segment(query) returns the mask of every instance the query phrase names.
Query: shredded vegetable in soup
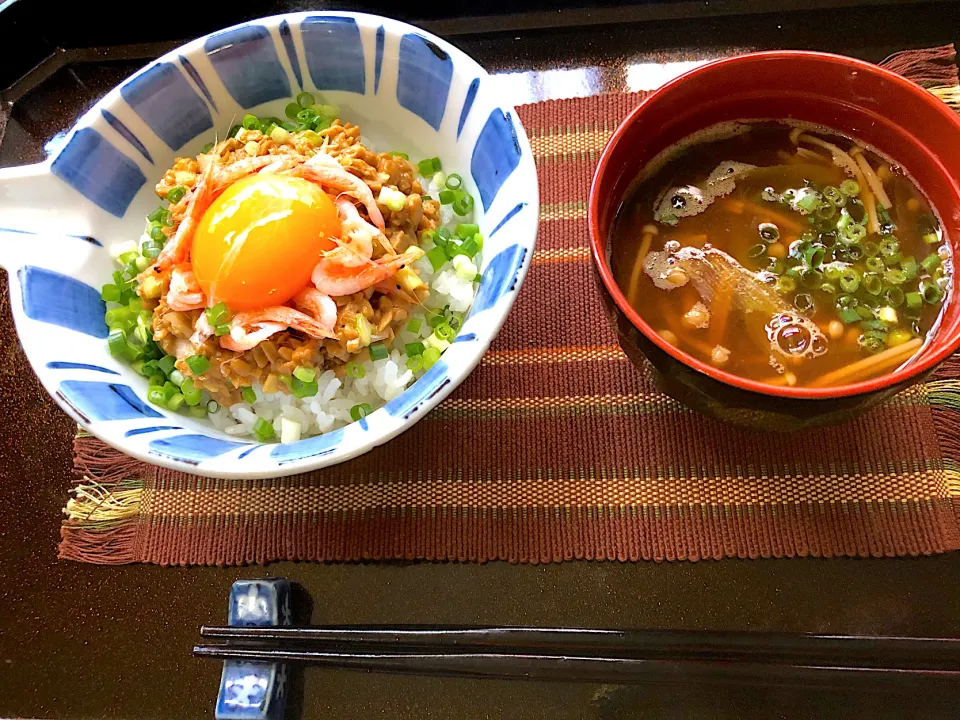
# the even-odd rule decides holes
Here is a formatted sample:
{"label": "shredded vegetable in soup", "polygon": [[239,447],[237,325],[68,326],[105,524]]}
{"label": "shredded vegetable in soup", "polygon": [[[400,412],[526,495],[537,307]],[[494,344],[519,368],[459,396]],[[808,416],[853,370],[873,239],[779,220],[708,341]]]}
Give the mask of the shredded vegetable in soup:
{"label": "shredded vegetable in soup", "polygon": [[707,363],[743,377],[776,386],[832,387],[875,378],[910,362],[936,328],[951,285],[952,255],[935,213],[918,186],[891,161],[857,142],[822,128],[766,121],[718,125],[659,154],[639,177],[615,221],[611,260],[616,278],[632,306],[658,331],[663,339]]}

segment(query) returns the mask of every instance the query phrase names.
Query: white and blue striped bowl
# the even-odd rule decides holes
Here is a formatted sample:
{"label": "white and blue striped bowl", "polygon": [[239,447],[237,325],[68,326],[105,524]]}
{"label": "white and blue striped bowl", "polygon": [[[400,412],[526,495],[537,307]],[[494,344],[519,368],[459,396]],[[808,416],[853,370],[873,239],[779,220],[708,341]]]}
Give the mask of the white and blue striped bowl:
{"label": "white and blue striped bowl", "polygon": [[[40,164],[0,171],[0,264],[9,272],[12,309],[20,339],[36,374],[63,409],[94,435],[130,455],[163,466],[213,477],[254,478],[286,475],[334,464],[361,454],[406,430],[453,390],[477,364],[504,321],[529,266],[538,226],[538,182],[529,144],[513,108],[501,104],[487,74],[476,62],[442,39],[398,21],[357,13],[316,12],[276,16],[242,24],[198,39],[156,60],[114,89],[81,118],[55,156]],[[147,404],[145,379],[109,355],[100,289],[115,267],[106,247],[141,235],[145,215],[158,204],[152,188],[176,156],[195,156],[217,130],[222,134],[246,113],[283,116],[283,107],[302,90],[317,93],[328,103],[340,105],[344,119],[357,123],[378,148],[407,151],[412,158],[439,156],[447,170],[460,170],[468,190],[479,198],[476,214],[485,239],[482,279],[474,305],[454,345],[406,392],[363,420],[324,435],[284,445],[245,443],[214,430],[209,424]]]}

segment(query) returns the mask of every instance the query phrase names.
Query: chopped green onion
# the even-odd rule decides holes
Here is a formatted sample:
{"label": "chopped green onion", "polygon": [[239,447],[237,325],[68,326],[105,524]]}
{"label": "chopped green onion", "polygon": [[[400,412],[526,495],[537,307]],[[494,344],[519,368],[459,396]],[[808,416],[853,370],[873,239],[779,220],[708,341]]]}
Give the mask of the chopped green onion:
{"label": "chopped green onion", "polygon": [[292,378],[291,391],[294,396],[298,398],[302,398],[315,396],[318,391],[318,383],[314,380],[308,381],[304,381],[295,376]]}
{"label": "chopped green onion", "polygon": [[879,253],[879,248],[878,244],[872,241],[866,241],[863,245],[864,254],[868,257],[876,257]]}
{"label": "chopped green onion", "polygon": [[250,386],[242,388],[241,393],[242,398],[245,403],[250,404],[254,404],[257,400],[257,396],[255,390]]}
{"label": "chopped green onion", "polygon": [[900,244],[897,238],[893,236],[885,236],[879,244],[879,253],[881,256],[888,257],[895,255],[900,252]]}
{"label": "chopped green onion", "polygon": [[851,244],[859,241],[866,237],[867,232],[865,227],[861,224],[853,223],[848,225],[841,231],[840,236],[841,241],[847,244]]}
{"label": "chopped green onion", "polygon": [[437,338],[451,343],[456,336],[456,331],[447,322],[443,322],[435,328],[434,333]]}
{"label": "chopped green onion", "polygon": [[205,145],[202,149],[202,154],[206,154],[210,153],[213,149],[214,148],[214,144],[215,143],[211,142]]}
{"label": "chopped green onion", "polygon": [[370,345],[368,349],[371,361],[377,361],[387,358],[389,353],[383,343],[377,343]]}
{"label": "chopped green onion", "polygon": [[446,317],[446,307],[443,309],[430,314],[427,318],[427,322],[431,329],[434,329],[444,322]]}
{"label": "chopped green onion", "polygon": [[448,260],[447,254],[444,247],[436,246],[425,254],[432,267],[434,272],[439,271]]}
{"label": "chopped green onion", "polygon": [[481,243],[477,242],[477,238],[481,238],[481,236],[478,234],[473,237],[466,240],[461,246],[462,252],[471,259],[473,259],[481,249]]}
{"label": "chopped green onion", "polygon": [[438,348],[432,346],[426,348],[422,356],[423,360],[423,369],[428,370],[439,360],[441,352]]}
{"label": "chopped green onion", "polygon": [[339,106],[331,104],[324,104],[316,107],[319,114],[329,118],[337,118],[340,114],[341,109]]}
{"label": "chopped green onion", "polygon": [[148,377],[148,387],[162,387],[165,381],[165,377],[160,374],[155,374]]}
{"label": "chopped green onion", "polygon": [[448,189],[452,190],[456,190],[460,189],[463,183],[462,177],[456,173],[451,173],[447,178],[445,185]]}
{"label": "chopped green onion", "polygon": [[110,353],[115,357],[124,358],[127,353],[127,343],[125,334],[122,329],[114,329],[109,332],[107,341]]}
{"label": "chopped green onion", "polygon": [[422,369],[423,363],[423,359],[422,355],[414,355],[409,357],[406,362],[406,366],[410,371],[416,372]]}
{"label": "chopped green onion", "polygon": [[160,406],[165,406],[166,400],[163,390],[159,387],[150,387],[147,394],[147,398],[150,403]]}
{"label": "chopped green onion", "polygon": [[440,159],[437,157],[421,160],[418,164],[418,168],[419,174],[425,177],[429,177],[440,171],[442,169]]}
{"label": "chopped green onion", "polygon": [[231,326],[228,324],[217,324],[214,330],[215,336],[220,337],[229,334],[231,330]]}
{"label": "chopped green onion", "polygon": [[456,225],[455,234],[462,240],[466,240],[479,233],[479,226],[474,223],[465,223]]}
{"label": "chopped green onion", "polygon": [[839,308],[837,311],[837,315],[840,320],[846,324],[850,324],[860,320],[860,316],[855,308]]}
{"label": "chopped green onion", "polygon": [[175,186],[169,190],[167,196],[167,200],[172,204],[176,204],[185,196],[186,192],[186,188],[182,186]]}
{"label": "chopped green onion", "polygon": [[181,386],[185,378],[181,372],[175,369],[169,374],[169,378],[172,383],[177,386]]}
{"label": "chopped green onion", "polygon": [[176,411],[185,403],[185,397],[182,393],[178,392],[168,399],[166,403],[168,408],[172,411]]}
{"label": "chopped green onion", "polygon": [[346,371],[349,376],[355,379],[361,379],[365,376],[366,372],[365,368],[361,365],[355,362],[349,362],[347,365]]}
{"label": "chopped green onion", "polygon": [[747,252],[748,257],[754,259],[758,258],[766,254],[767,246],[763,243],[759,243],[750,247]]}
{"label": "chopped green onion", "polygon": [[478,272],[474,278],[474,282],[478,283],[482,282],[482,274],[479,273]]}
{"label": "chopped green onion", "polygon": [[168,376],[174,370],[176,361],[172,356],[166,355],[157,362],[158,369]]}
{"label": "chopped green onion", "polygon": [[921,262],[921,266],[929,273],[933,273],[941,264],[941,259],[938,253],[931,253]]}
{"label": "chopped green onion", "polygon": [[453,203],[453,209],[456,214],[460,216],[466,216],[474,209],[474,201],[473,197],[465,193],[455,199]]}
{"label": "chopped green onion", "polygon": [[839,188],[840,192],[848,197],[853,197],[859,194],[860,190],[859,184],[853,180],[847,179],[842,182]]}
{"label": "chopped green onion", "polygon": [[831,264],[823,267],[823,272],[826,279],[831,281],[835,281],[839,280],[841,273],[841,269],[839,266]]}
{"label": "chopped green onion", "polygon": [[151,239],[158,242],[166,242],[166,236],[159,225],[154,225],[151,229],[149,234]]}
{"label": "chopped green onion", "polygon": [[285,106],[284,111],[285,116],[291,120],[295,120],[302,109],[299,104],[295,102],[291,102]]}
{"label": "chopped green onion", "polygon": [[796,282],[791,276],[783,275],[778,277],[776,282],[777,290],[782,293],[785,294],[792,292],[796,289]]}
{"label": "chopped green onion", "polygon": [[892,307],[896,308],[903,304],[905,297],[903,290],[899,287],[892,287],[887,289],[884,295],[886,302]]}
{"label": "chopped green onion", "polygon": [[863,279],[863,286],[866,291],[872,295],[879,295],[883,288],[882,280],[880,275],[875,273],[867,273]]}
{"label": "chopped green onion", "polygon": [[914,279],[918,273],[918,267],[915,259],[912,255],[905,258],[901,258],[900,265],[908,281]]}
{"label": "chopped green onion", "polygon": [[822,245],[812,245],[803,252],[804,263],[809,267],[814,269],[818,268],[822,264],[826,250]]}
{"label": "chopped green onion", "polygon": [[920,282],[919,289],[924,301],[929,304],[935,304],[941,300],[943,294],[936,282],[928,279],[925,279]]}
{"label": "chopped green onion", "polygon": [[861,275],[859,271],[854,268],[846,268],[841,271],[839,279],[839,283],[842,290],[847,293],[852,293],[856,291],[860,285],[861,279]]}
{"label": "chopped green onion", "polygon": [[207,412],[213,414],[219,412],[220,406],[215,400],[211,400],[207,402],[206,407]]}
{"label": "chopped green onion", "polygon": [[293,372],[293,376],[306,383],[313,382],[316,378],[316,370],[303,366],[299,366]]}
{"label": "chopped green onion", "polygon": [[884,279],[889,283],[893,285],[901,285],[907,281],[906,275],[902,270],[894,269],[889,269],[884,274]]}
{"label": "chopped green onion", "polygon": [[[167,212],[163,207],[158,207],[146,216],[149,222],[161,222]],[[122,264],[126,264],[127,260],[122,260]],[[121,259],[125,256],[121,255]]]}
{"label": "chopped green onion", "polygon": [[418,342],[409,343],[405,345],[405,353],[410,357],[423,354],[425,347],[422,342],[416,341]]}
{"label": "chopped green onion", "polygon": [[829,220],[835,216],[837,212],[837,208],[835,204],[829,202],[825,202],[816,209],[816,214],[819,219],[824,220]]}
{"label": "chopped green onion", "polygon": [[229,321],[230,317],[230,313],[227,306],[224,302],[220,302],[211,307],[206,309],[205,311],[207,319],[210,325],[215,326]]}
{"label": "chopped green onion", "polygon": [[189,408],[189,414],[194,417],[198,418],[202,418],[206,417],[207,413],[206,408],[197,406],[195,407],[193,406]]}
{"label": "chopped green onion", "polygon": [[457,199],[454,191],[445,189],[440,191],[439,198],[441,205],[449,205],[453,203]]}
{"label": "chopped green onion", "polygon": [[201,375],[209,369],[211,364],[209,359],[202,355],[195,355],[185,358],[185,362],[194,375]]}
{"label": "chopped green onion", "polygon": [[461,244],[454,241],[448,241],[443,247],[446,256],[449,260],[453,260],[457,255],[464,254]]}
{"label": "chopped green onion", "polygon": [[400,158],[404,160],[409,160],[409,156],[407,153],[401,152],[394,151],[390,152],[391,156]]}
{"label": "chopped green onion", "polygon": [[796,207],[805,213],[809,214],[817,210],[821,206],[822,202],[818,194],[814,192],[808,192],[795,202]]}
{"label": "chopped green onion", "polygon": [[244,129],[249,130],[260,129],[260,123],[259,119],[255,116],[251,114],[247,114],[243,116],[241,124]]}
{"label": "chopped green onion", "polygon": [[315,100],[314,96],[308,92],[300,92],[296,97],[296,102],[301,108],[305,108],[314,104]]}
{"label": "chopped green onion", "polygon": [[923,295],[919,292],[909,292],[905,297],[908,310],[917,311],[921,309],[923,302]]}
{"label": "chopped green onion", "polygon": [[106,302],[119,302],[121,291],[115,284],[106,284],[102,286],[101,295],[102,300]]}
{"label": "chopped green onion", "polygon": [[865,262],[866,270],[869,272],[879,273],[884,271],[885,267],[883,260],[877,257],[868,257]]}
{"label": "chopped green onion", "polygon": [[253,427],[254,433],[259,442],[266,442],[275,438],[275,432],[272,424],[267,421],[259,416]]}
{"label": "chopped green onion", "polygon": [[885,345],[881,338],[874,336],[861,336],[861,340],[860,344],[862,348],[872,353],[877,353],[884,349]]}
{"label": "chopped green onion", "polygon": [[422,318],[412,318],[408,323],[406,327],[407,331],[415,334],[419,333],[422,325]]}
{"label": "chopped green onion", "polygon": [[171,382],[167,381],[162,387],[165,399],[167,401],[179,392],[179,388]]}
{"label": "chopped green onion", "polygon": [[191,390],[181,390],[185,401],[188,406],[193,407],[198,406],[202,400],[202,391],[195,389]]}
{"label": "chopped green onion", "polygon": [[925,243],[929,245],[939,244],[940,238],[938,234],[934,232],[922,235],[922,238]]}
{"label": "chopped green onion", "polygon": [[361,420],[371,413],[373,409],[371,405],[367,403],[360,403],[360,404],[353,406],[350,411],[351,420],[357,421]]}
{"label": "chopped green onion", "polygon": [[831,203],[835,205],[841,197],[841,193],[838,187],[828,185],[823,189],[822,193],[823,197]]}

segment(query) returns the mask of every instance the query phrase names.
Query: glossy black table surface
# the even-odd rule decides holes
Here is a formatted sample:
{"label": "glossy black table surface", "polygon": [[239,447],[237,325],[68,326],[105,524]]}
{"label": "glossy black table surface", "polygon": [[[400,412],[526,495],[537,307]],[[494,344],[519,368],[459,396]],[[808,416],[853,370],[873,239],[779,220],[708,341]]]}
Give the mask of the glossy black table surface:
{"label": "glossy black table surface", "polygon": [[[544,566],[395,563],[325,565],[288,563],[238,568],[95,567],[56,560],[60,513],[69,483],[73,424],[44,393],[19,348],[11,322],[5,275],[0,274],[0,641],[0,716],[51,718],[211,718],[221,667],[189,656],[200,624],[223,621],[230,584],[239,578],[284,574],[310,592],[314,623],[448,623],[738,630],[754,629],[960,637],[960,555],[882,560],[810,559],[625,564],[578,562]],[[487,4],[485,18],[456,19],[465,3],[454,3],[421,24],[444,35],[495,73],[505,95],[514,104],[597,93],[653,88],[699,61],[753,49],[804,48],[843,52],[876,62],[895,50],[960,41],[960,8],[951,3],[782,2],[777,13],[764,12],[773,3],[739,2],[628,3],[619,8],[577,10],[574,3]],[[721,718],[763,717],[952,718],[960,716],[960,688],[931,693],[755,687],[629,686],[462,680],[309,670],[294,696],[293,714],[308,718]],[[273,2],[221,4],[174,27],[175,6],[155,7],[120,36],[107,32],[84,8],[56,9],[49,24],[19,3],[0,3],[0,77],[4,103],[0,111],[0,166],[40,161],[81,113],[123,77],[181,40],[248,18],[317,4]],[[337,8],[376,11],[383,3],[340,3]],[[3,39],[15,37],[35,45],[35,57]],[[409,8],[401,17],[413,21],[427,17]],[[52,53],[51,59],[29,74],[37,59]]]}

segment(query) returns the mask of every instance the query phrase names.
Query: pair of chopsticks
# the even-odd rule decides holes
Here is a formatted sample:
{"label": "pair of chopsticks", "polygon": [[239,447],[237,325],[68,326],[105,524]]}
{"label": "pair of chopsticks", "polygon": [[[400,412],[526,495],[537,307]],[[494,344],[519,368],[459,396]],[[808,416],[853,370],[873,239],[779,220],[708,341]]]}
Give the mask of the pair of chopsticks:
{"label": "pair of chopsticks", "polygon": [[743,632],[699,632],[644,630],[605,630],[508,627],[387,626],[257,627],[201,627],[201,637],[228,641],[224,644],[196,645],[192,651],[199,657],[280,663],[306,663],[327,667],[410,674],[484,678],[551,680],[621,684],[665,681],[737,684],[813,685],[834,686],[869,683],[957,682],[960,678],[960,639],[853,636]]}

